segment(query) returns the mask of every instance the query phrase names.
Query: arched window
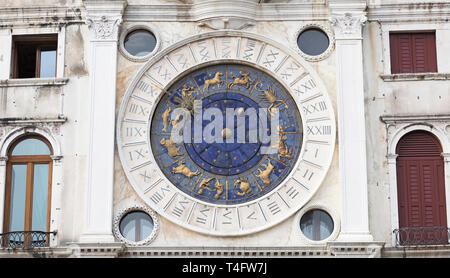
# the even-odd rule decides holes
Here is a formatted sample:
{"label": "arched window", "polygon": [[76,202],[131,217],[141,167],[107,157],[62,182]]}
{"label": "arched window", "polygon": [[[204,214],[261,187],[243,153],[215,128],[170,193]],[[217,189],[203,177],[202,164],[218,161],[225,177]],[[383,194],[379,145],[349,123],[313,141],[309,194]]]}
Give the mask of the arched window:
{"label": "arched window", "polygon": [[53,152],[50,143],[40,136],[26,136],[18,139],[9,147],[6,177],[5,203],[4,216],[4,234],[8,234],[8,245],[19,245],[23,244],[42,245],[42,234],[48,232],[50,228],[50,211],[51,193],[52,161],[51,156]]}
{"label": "arched window", "polygon": [[443,157],[441,156],[442,148],[438,139],[432,134],[425,131],[419,130],[408,133],[401,138],[396,148],[397,158],[397,175],[399,224],[399,232],[398,237],[400,244],[404,245],[435,244],[447,244],[448,240],[444,174],[444,166]]}

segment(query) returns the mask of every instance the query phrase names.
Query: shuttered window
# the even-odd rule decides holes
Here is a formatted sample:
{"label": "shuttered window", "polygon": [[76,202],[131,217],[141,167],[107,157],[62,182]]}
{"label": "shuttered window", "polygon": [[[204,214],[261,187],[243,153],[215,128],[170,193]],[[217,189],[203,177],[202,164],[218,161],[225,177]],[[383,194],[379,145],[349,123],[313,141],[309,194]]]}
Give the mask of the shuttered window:
{"label": "shuttered window", "polygon": [[402,73],[414,73],[437,72],[436,43],[435,33],[390,33],[391,74]]}
{"label": "shuttered window", "polygon": [[[442,149],[438,140],[430,133],[423,131],[414,131],[404,136],[399,142],[396,150],[398,155],[397,162],[397,178],[398,194],[399,228],[424,227],[447,227],[447,222],[445,192],[444,169],[443,158],[441,157]],[[436,243],[446,243],[447,238],[436,238]]]}

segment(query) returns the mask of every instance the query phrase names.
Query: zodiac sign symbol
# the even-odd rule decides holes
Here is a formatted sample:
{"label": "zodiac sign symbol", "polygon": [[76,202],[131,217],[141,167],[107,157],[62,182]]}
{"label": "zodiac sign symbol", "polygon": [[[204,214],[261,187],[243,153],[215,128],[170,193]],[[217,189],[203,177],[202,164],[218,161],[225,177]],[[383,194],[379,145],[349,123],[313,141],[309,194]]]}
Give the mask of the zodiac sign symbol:
{"label": "zodiac sign symbol", "polygon": [[177,156],[183,155],[179,153],[179,147],[176,147],[175,143],[171,140],[173,139],[167,139],[163,138],[160,140],[160,144],[167,149],[168,153],[168,154],[171,158],[175,158]]}
{"label": "zodiac sign symbol", "polygon": [[282,157],[290,159],[292,158],[292,146],[290,149],[285,142],[287,140],[287,136],[283,135],[284,129],[281,125],[280,125],[278,129],[279,131],[279,135],[278,155],[278,159],[281,159]]}
{"label": "zodiac sign symbol", "polygon": [[259,173],[260,174],[256,174],[255,176],[260,178],[263,182],[265,186],[269,186],[271,182],[269,175],[273,172],[275,166],[271,165],[271,164],[269,159],[267,165],[263,164],[260,165],[266,168],[264,170],[258,169]]}
{"label": "zodiac sign symbol", "polygon": [[196,175],[200,174],[199,170],[195,171],[197,172],[192,172],[189,168],[184,165],[184,161],[182,161],[178,163],[177,167],[175,167],[172,169],[172,173],[175,174],[181,174],[189,178],[189,179]]}
{"label": "zodiac sign symbol", "polygon": [[194,89],[193,87],[189,87],[185,84],[183,84],[181,91],[182,98],[179,101],[181,105],[181,107],[186,109],[190,111],[192,115],[193,111],[195,98],[192,92]]}
{"label": "zodiac sign symbol", "polygon": [[203,91],[208,91],[209,87],[209,86],[216,85],[217,85],[217,90],[223,83],[223,82],[220,77],[223,75],[221,72],[216,72],[214,77],[210,79],[204,81],[204,84]]}
{"label": "zodiac sign symbol", "polygon": [[168,107],[164,112],[162,116],[163,122],[163,127],[162,131],[165,132],[167,132],[168,122],[168,120],[170,116],[171,111],[172,111],[171,107]]}
{"label": "zodiac sign symbol", "polygon": [[176,118],[174,119],[176,120],[171,120],[170,122],[173,128],[173,129],[177,129],[177,126],[181,120],[183,115],[182,114],[178,114]]}
{"label": "zodiac sign symbol", "polygon": [[239,189],[243,192],[236,192],[236,195],[240,196],[244,196],[244,195],[252,193],[252,190],[249,182],[245,179],[239,179],[235,181],[234,185],[235,189],[239,184]]}
{"label": "zodiac sign symbol", "polygon": [[269,112],[272,116],[272,109],[276,108],[283,104],[284,104],[285,108],[285,109],[289,109],[289,107],[286,102],[286,100],[278,100],[276,97],[276,93],[269,85],[268,90],[263,90],[255,89],[258,91],[263,93],[263,97],[266,101],[270,103],[270,105],[268,109]]}
{"label": "zodiac sign symbol", "polygon": [[220,196],[223,192],[223,189],[224,185],[220,183],[218,179],[216,177],[216,180],[215,187],[214,187],[216,191],[216,193],[214,197],[214,199],[218,200]]}
{"label": "zodiac sign symbol", "polygon": [[212,178],[206,178],[204,179],[200,182],[199,187],[198,194],[201,195],[203,194],[204,190],[212,191],[208,186],[209,182],[214,179]]}
{"label": "zodiac sign symbol", "polygon": [[245,73],[244,74],[241,70],[240,72],[241,78],[232,76],[231,78],[235,78],[229,86],[230,90],[234,85],[245,86],[247,90],[250,86],[250,83],[254,81],[249,77],[250,73],[249,72]]}

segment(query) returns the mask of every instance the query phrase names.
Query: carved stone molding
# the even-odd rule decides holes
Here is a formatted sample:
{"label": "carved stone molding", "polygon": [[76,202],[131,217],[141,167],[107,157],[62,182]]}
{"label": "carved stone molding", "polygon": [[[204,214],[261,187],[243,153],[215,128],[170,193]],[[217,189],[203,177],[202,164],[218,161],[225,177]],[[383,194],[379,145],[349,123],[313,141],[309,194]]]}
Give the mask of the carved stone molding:
{"label": "carved stone molding", "polygon": [[120,25],[122,21],[122,16],[126,6],[127,6],[127,0],[83,0],[87,12],[86,17],[86,23],[90,28],[93,34],[91,41],[99,40],[100,41],[118,41],[118,30]]}
{"label": "carved stone molding", "polygon": [[250,19],[244,18],[220,17],[222,18],[215,18],[203,20],[198,23],[198,25],[202,27],[205,26],[215,30],[229,29],[236,30],[241,30],[248,27],[253,26],[255,26],[255,21]]}
{"label": "carved stone molding", "polygon": [[[291,38],[291,45],[293,49],[309,62],[315,62],[323,60],[329,57],[333,51],[335,47],[335,37],[333,32],[328,24],[320,22],[309,22],[301,25],[299,29],[295,32]],[[316,56],[312,56],[307,54],[300,50],[298,43],[298,38],[300,34],[309,29],[319,29],[324,32],[327,36],[329,40],[329,45],[327,49],[323,53]]]}
{"label": "carved stone molding", "polygon": [[362,27],[367,20],[367,18],[364,13],[346,13],[342,14],[333,14],[330,20],[335,27],[335,31],[336,39],[362,39],[361,33]]}
{"label": "carved stone molding", "polygon": [[92,38],[95,40],[113,40],[118,41],[118,28],[122,21],[121,16],[112,18],[104,16],[99,17],[101,18],[95,18],[87,17],[86,22],[89,26],[93,32],[94,37]]}

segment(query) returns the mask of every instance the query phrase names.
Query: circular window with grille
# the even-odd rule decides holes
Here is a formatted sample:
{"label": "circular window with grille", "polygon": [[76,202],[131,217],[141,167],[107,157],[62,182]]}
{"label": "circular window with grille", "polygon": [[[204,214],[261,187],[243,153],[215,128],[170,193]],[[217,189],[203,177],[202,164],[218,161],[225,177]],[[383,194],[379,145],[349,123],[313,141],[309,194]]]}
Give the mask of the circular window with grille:
{"label": "circular window with grille", "polygon": [[306,60],[311,61],[319,61],[327,58],[333,49],[334,43],[334,39],[332,33],[324,26],[317,24],[308,24],[302,28],[296,33],[295,38],[296,45],[299,50],[299,52]]}
{"label": "circular window with grille", "polygon": [[133,206],[121,211],[116,217],[114,223],[114,234],[119,240],[128,244],[129,245],[145,245],[151,242],[156,236],[158,230],[159,222],[156,213],[144,206]]}
{"label": "circular window with grille", "polygon": [[323,210],[319,209],[310,210],[303,215],[300,220],[300,228],[304,236],[310,240],[317,241],[322,241],[330,237],[334,230],[334,223],[332,217],[328,213]]}
{"label": "circular window with grille", "polygon": [[126,28],[122,33],[120,39],[120,46],[119,48],[122,54],[128,59],[132,61],[139,62],[145,61],[158,51],[160,42],[159,37],[155,29],[148,25],[138,24],[140,25],[131,25]]}

